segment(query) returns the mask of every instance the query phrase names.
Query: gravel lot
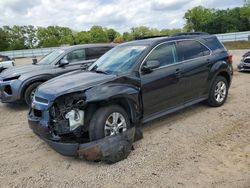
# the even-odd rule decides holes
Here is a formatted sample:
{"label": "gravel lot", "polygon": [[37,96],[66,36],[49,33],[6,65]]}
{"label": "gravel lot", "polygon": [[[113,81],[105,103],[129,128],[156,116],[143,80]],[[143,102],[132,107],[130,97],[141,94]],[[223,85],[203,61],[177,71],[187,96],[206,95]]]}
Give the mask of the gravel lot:
{"label": "gravel lot", "polygon": [[[250,86],[250,73],[239,73],[235,71],[233,82],[230,91],[228,99],[225,105],[219,108],[211,108],[202,103],[196,105],[168,116],[159,120],[146,124],[143,129],[144,135],[143,139],[134,144],[135,148],[127,159],[113,165],[108,165],[101,163],[94,163],[63,156],[57,153],[35,135],[28,127],[26,118],[27,108],[22,104],[11,104],[13,105],[0,104],[0,187],[165,187],[250,187]],[[233,51],[235,65],[244,51]],[[17,64],[27,61],[23,59],[17,60]]]}

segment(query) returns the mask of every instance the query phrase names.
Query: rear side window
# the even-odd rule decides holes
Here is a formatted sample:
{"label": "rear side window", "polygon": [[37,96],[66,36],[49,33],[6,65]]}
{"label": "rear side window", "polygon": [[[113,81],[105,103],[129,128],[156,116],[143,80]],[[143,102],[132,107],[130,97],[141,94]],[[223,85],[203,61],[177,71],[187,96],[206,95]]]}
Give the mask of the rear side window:
{"label": "rear side window", "polygon": [[110,47],[94,47],[92,48],[87,48],[86,50],[86,54],[87,60],[96,59],[97,59],[103,55],[104,54],[112,48]]}
{"label": "rear side window", "polygon": [[184,41],[179,41],[177,42],[178,56],[179,61],[183,61],[192,59],[209,55],[210,54],[210,50],[199,42],[197,41],[190,40],[186,40]]}
{"label": "rear side window", "polygon": [[213,52],[214,53],[220,52],[221,51],[225,51],[225,47],[223,45],[218,39],[216,36],[212,36],[212,37],[205,38],[203,39],[205,43]]}
{"label": "rear side window", "polygon": [[85,49],[77,49],[79,50],[75,50],[67,54],[66,57],[70,64],[71,63],[72,63],[86,60]]}
{"label": "rear side window", "polygon": [[177,62],[177,60],[176,47],[174,43],[164,43],[166,44],[162,44],[154,49],[153,51],[148,57],[146,61],[159,61],[161,67],[162,66],[173,64]]}

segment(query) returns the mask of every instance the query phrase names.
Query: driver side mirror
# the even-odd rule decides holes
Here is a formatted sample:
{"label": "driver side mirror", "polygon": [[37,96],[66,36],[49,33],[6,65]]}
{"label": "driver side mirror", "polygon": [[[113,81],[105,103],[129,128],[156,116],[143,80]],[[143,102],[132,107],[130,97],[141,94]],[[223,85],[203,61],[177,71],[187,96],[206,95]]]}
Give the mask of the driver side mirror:
{"label": "driver side mirror", "polygon": [[156,60],[151,60],[149,61],[148,61],[143,65],[142,70],[143,73],[149,73],[153,71],[153,69],[160,67],[160,62]]}
{"label": "driver side mirror", "polygon": [[69,64],[69,61],[66,59],[61,59],[59,62],[59,67],[62,67]]}

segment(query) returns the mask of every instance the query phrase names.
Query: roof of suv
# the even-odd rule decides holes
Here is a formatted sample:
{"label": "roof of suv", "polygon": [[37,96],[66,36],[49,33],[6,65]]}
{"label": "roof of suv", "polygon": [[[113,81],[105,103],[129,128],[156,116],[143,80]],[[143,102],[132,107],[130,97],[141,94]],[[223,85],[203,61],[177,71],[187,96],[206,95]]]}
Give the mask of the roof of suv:
{"label": "roof of suv", "polygon": [[87,48],[100,47],[113,47],[117,45],[118,44],[112,43],[97,43],[95,44],[89,44],[75,45],[71,46],[59,47],[59,49],[63,49],[67,50],[72,49]]}
{"label": "roof of suv", "polygon": [[189,35],[186,33],[182,34],[179,34],[168,37],[155,37],[139,40],[132,41],[130,42],[124,43],[124,45],[151,45],[155,43],[159,43],[161,42],[177,40],[184,39],[194,39],[203,38],[214,37],[213,35],[205,34],[207,33],[202,34],[196,33],[198,34],[191,34]]}

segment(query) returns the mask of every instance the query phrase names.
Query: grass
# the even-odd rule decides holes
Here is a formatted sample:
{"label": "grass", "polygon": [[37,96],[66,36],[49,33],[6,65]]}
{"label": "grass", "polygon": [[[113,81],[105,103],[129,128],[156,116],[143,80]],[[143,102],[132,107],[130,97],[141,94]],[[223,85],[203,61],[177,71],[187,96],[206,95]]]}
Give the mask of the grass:
{"label": "grass", "polygon": [[250,41],[235,41],[233,42],[225,42],[223,43],[228,50],[243,49],[250,49]]}

